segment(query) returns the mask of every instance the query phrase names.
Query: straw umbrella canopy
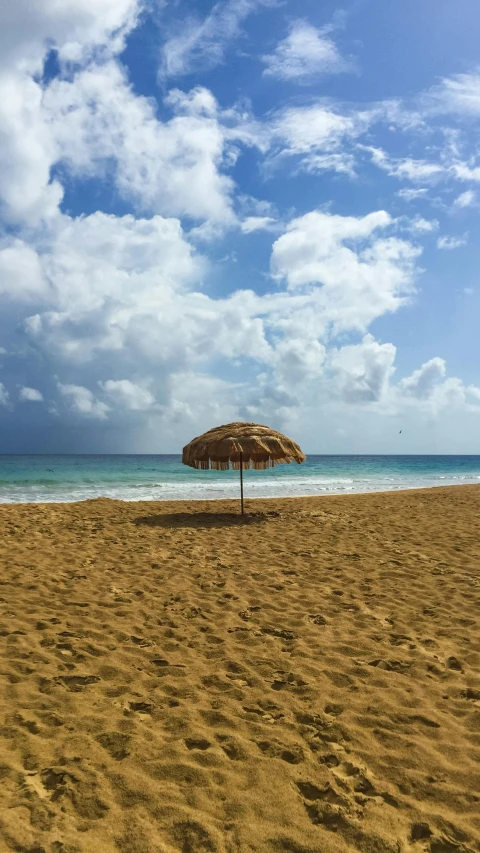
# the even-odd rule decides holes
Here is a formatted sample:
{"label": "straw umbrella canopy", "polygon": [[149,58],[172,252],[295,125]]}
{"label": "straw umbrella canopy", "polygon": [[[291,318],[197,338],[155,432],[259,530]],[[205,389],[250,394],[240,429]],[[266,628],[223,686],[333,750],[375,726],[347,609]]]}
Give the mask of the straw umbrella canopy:
{"label": "straw umbrella canopy", "polygon": [[264,425],[241,422],[236,422],[216,427],[196,438],[183,448],[182,460],[183,464],[202,470],[228,470],[230,467],[240,471],[241,499],[241,511],[244,515],[243,484],[243,469],[265,470],[278,464],[295,462],[299,464],[305,461],[306,457],[298,445],[290,438]]}

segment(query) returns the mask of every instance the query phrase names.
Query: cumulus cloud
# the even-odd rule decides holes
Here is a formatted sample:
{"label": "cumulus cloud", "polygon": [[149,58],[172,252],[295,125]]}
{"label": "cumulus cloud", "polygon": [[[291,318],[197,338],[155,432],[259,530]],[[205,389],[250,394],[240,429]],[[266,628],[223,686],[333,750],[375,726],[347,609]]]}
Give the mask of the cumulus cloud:
{"label": "cumulus cloud", "polygon": [[[367,154],[389,176],[422,185],[397,193],[404,202],[426,197],[427,187],[442,179],[480,180],[476,158],[465,155],[461,139],[444,128],[445,149],[432,148],[434,160],[393,155],[371,144],[377,123],[405,132],[430,133],[423,119],[398,101],[361,107],[319,98],[275,108],[264,118],[254,118],[247,102],[222,107],[212,92],[198,85],[189,91],[170,90],[161,104],[137,94],[119,53],[142,5],[135,0],[80,0],[38,0],[33,11],[21,0],[8,13],[7,25],[0,31],[0,282],[2,341],[9,349],[10,384],[22,402],[43,402],[42,392],[24,382],[48,388],[49,409],[58,419],[94,431],[112,424],[151,425],[178,440],[178,425],[205,429],[213,422],[253,416],[286,423],[309,404],[366,407],[478,405],[480,391],[442,373],[442,359],[434,359],[402,382],[394,384],[395,347],[368,334],[370,323],[404,305],[414,294],[420,248],[412,243],[437,229],[436,221],[425,217],[393,219],[384,209],[352,217],[301,207],[298,213],[278,211],[272,203],[240,195],[230,173],[245,146],[256,148],[266,178],[285,165],[291,175],[329,171],[354,179]],[[203,21],[182,20],[182,29],[168,34],[162,53],[162,79],[218,65],[250,14],[275,4],[272,0],[220,0]],[[297,20],[288,35],[265,60],[267,75],[302,82],[315,75],[347,70],[330,34]],[[247,284],[234,291],[212,245],[233,225],[243,246],[257,230],[275,235],[271,257],[271,275],[256,292]],[[97,212],[74,216],[62,212],[63,190],[92,179],[110,192],[127,216]],[[456,78],[455,86],[442,82],[441,96],[452,114],[475,115],[475,87],[471,80]],[[43,60],[53,49],[62,72],[52,79],[42,77]],[[474,205],[474,193],[468,190],[453,203],[456,211]],[[0,384],[0,404],[12,407],[6,386]],[[433,117],[441,86],[430,98],[429,114]],[[451,249],[456,238],[442,237],[438,247]],[[11,416],[26,417],[29,407],[18,405]],[[40,364],[46,369],[45,384],[38,380]],[[219,249],[231,258],[232,246]],[[409,239],[398,239],[401,228]]]}
{"label": "cumulus cloud", "polygon": [[0,405],[4,406],[8,406],[9,404],[9,394],[5,387],[5,386],[1,381],[0,384]]}
{"label": "cumulus cloud", "polygon": [[421,251],[408,242],[394,237],[377,237],[377,232],[386,229],[391,223],[391,217],[384,211],[378,211],[363,217],[342,217],[314,211],[290,222],[286,232],[274,243],[272,255],[272,272],[279,280],[285,280],[289,289],[293,291],[316,284],[321,285],[320,299],[326,313],[336,330],[345,329],[365,330],[375,317],[397,309],[412,291],[415,272],[415,261]]}
{"label": "cumulus cloud", "polygon": [[474,204],[476,200],[476,196],[474,192],[470,190],[467,190],[459,195],[454,202],[454,207],[462,209],[470,207]]}
{"label": "cumulus cloud", "polygon": [[444,78],[440,83],[421,96],[421,102],[428,111],[443,114],[453,113],[468,117],[480,117],[480,68],[470,73],[463,73]]}
{"label": "cumulus cloud", "polygon": [[321,374],[326,352],[324,345],[317,340],[288,338],[283,340],[276,346],[273,358],[276,380],[289,388],[295,388],[300,383],[318,378]]}
{"label": "cumulus cloud", "polygon": [[455,162],[452,166],[453,173],[458,180],[478,182],[480,181],[480,166],[475,165],[473,160],[469,162]]}
{"label": "cumulus cloud", "polygon": [[176,32],[172,33],[163,46],[160,70],[161,78],[176,77],[198,71],[201,68],[212,68],[223,63],[228,45],[241,34],[241,25],[249,15],[262,9],[275,5],[275,0],[221,0],[213,5],[210,13],[202,20],[191,18],[183,21]]}
{"label": "cumulus cloud", "polygon": [[313,173],[328,170],[336,171],[349,175],[354,175],[355,154],[350,150],[349,145],[366,131],[372,120],[372,115],[368,110],[345,112],[337,110],[328,103],[317,102],[308,106],[288,107],[273,117],[271,126],[272,142],[269,157],[270,162],[280,164],[285,157],[298,157],[301,169]]}
{"label": "cumulus cloud", "polygon": [[25,386],[20,388],[19,395],[19,399],[23,401],[36,402],[42,402],[44,398],[41,392],[37,389]]}
{"label": "cumulus cloud", "polygon": [[119,407],[134,411],[145,411],[151,409],[155,404],[155,398],[149,390],[138,385],[127,379],[121,380],[108,380],[102,384],[102,387],[107,394]]}
{"label": "cumulus cloud", "polygon": [[443,359],[436,357],[423,364],[420,368],[415,371],[409,376],[399,382],[399,389],[403,394],[421,399],[425,399],[431,396],[433,390],[444,378],[446,374],[446,365]]}
{"label": "cumulus cloud", "polygon": [[134,26],[139,8],[139,0],[63,0],[60,4],[55,0],[38,0],[33,4],[28,0],[18,0],[13,4],[8,4],[8,13],[3,15],[0,31],[0,69],[16,67],[35,72],[40,70],[47,49],[56,48],[63,59],[78,62],[95,47],[103,47],[108,43],[110,51],[122,49],[125,34]]}
{"label": "cumulus cloud", "polygon": [[48,290],[48,285],[36,251],[28,244],[20,239],[6,238],[0,241],[0,294],[5,295],[17,301],[28,301],[42,299]]}
{"label": "cumulus cloud", "polygon": [[438,238],[437,243],[437,248],[444,250],[452,250],[460,247],[466,245],[468,241],[468,235],[464,235],[460,237],[448,236],[442,236]]}
{"label": "cumulus cloud", "polygon": [[0,214],[10,224],[25,222],[36,225],[42,219],[49,219],[55,215],[63,196],[63,188],[57,180],[51,181],[50,171],[56,156],[56,146],[42,107],[43,92],[39,83],[26,74],[0,74],[0,124],[2,131],[0,138]]}
{"label": "cumulus cloud", "polygon": [[416,217],[407,224],[407,229],[415,233],[424,234],[431,233],[435,231],[439,228],[439,224],[438,220],[428,220],[422,217]]}
{"label": "cumulus cloud", "polygon": [[267,216],[251,216],[244,219],[240,226],[243,233],[248,234],[256,231],[263,230],[269,231],[273,230],[280,225],[274,218]]}
{"label": "cumulus cloud", "polygon": [[397,191],[396,195],[406,201],[409,202],[416,200],[420,198],[425,198],[428,193],[428,188],[402,188],[401,190]]}
{"label": "cumulus cloud", "polygon": [[334,378],[334,391],[345,401],[351,403],[371,403],[380,401],[387,395],[390,379],[393,374],[396,349],[393,344],[380,344],[370,334],[365,336],[360,344],[345,346],[330,353],[329,360],[329,366]]}
{"label": "cumulus cloud", "polygon": [[370,146],[362,146],[363,150],[367,151],[371,156],[372,162],[379,168],[385,171],[391,176],[401,179],[405,179],[415,182],[423,183],[427,181],[434,182],[442,177],[445,173],[445,166],[439,163],[432,163],[424,160],[409,158],[397,158],[389,156],[386,152],[381,149]]}
{"label": "cumulus cloud", "polygon": [[212,93],[198,87],[190,93],[171,92],[165,103],[174,114],[162,122],[158,117],[156,103],[133,92],[124,69],[116,59],[107,57],[93,62],[69,75],[55,78],[46,87],[25,72],[0,75],[0,214],[11,223],[36,225],[56,216],[65,191],[58,177],[51,178],[55,165],[76,177],[113,181],[118,193],[142,211],[216,221],[228,226],[235,221],[231,198],[235,185],[227,173],[238,155],[238,145],[265,144],[268,133],[231,111],[222,116]]}
{"label": "cumulus cloud", "polygon": [[107,416],[109,409],[108,405],[96,399],[93,393],[85,387],[72,384],[66,384],[58,383],[58,388],[60,392],[68,401],[69,405],[73,411],[88,418],[100,420],[105,420]]}
{"label": "cumulus cloud", "polygon": [[[372,320],[401,306],[414,289],[416,247],[387,233],[396,227],[390,216],[381,210],[364,217],[345,217],[314,211],[291,221],[272,247],[272,270],[276,284],[262,296],[245,289],[217,299],[200,291],[207,266],[204,258],[190,246],[177,219],[120,217],[98,213],[83,218],[59,217],[48,241],[44,235],[34,251],[43,276],[48,282],[43,305],[24,320],[26,342],[55,363],[62,378],[59,389],[74,414],[105,420],[118,410],[176,417],[183,410],[171,376],[206,372],[218,358],[227,364],[254,363],[276,382],[285,399],[296,400],[301,385],[323,380],[328,359],[327,343],[332,333],[365,331]],[[239,411],[245,411],[254,392],[248,385],[233,392]],[[273,407],[274,396],[270,379],[263,386]],[[335,375],[344,377],[340,370],[338,361]],[[94,397],[93,387],[101,389]]]}
{"label": "cumulus cloud", "polygon": [[122,351],[132,335],[144,353],[149,352],[155,358],[159,358],[164,350],[176,354],[175,324],[178,320],[178,304],[173,306],[174,297],[200,280],[206,267],[204,259],[197,255],[185,239],[179,221],[156,216],[150,219],[136,219],[132,216],[117,217],[98,212],[87,217],[75,219],[65,216],[60,218],[49,242],[40,246],[37,251],[38,262],[51,284],[51,296],[46,310],[28,317],[26,324],[27,334],[38,344],[49,348],[63,358],[79,363],[86,363],[103,351]]}
{"label": "cumulus cloud", "polygon": [[100,65],[92,65],[69,81],[60,79],[52,82],[44,96],[44,106],[57,147],[57,158],[76,174],[104,177],[111,172],[119,193],[143,210],[160,214],[233,222],[233,216],[230,197],[234,187],[233,181],[221,171],[225,154],[226,136],[216,116],[216,101],[206,90],[195,90],[187,111],[185,99],[170,99],[170,106],[180,108],[179,114],[164,122],[158,120],[154,103],[133,93],[122,67],[114,60]]}
{"label": "cumulus cloud", "polygon": [[44,89],[40,81],[44,61],[49,51],[55,50],[61,62],[84,62],[96,51],[101,50],[104,56],[109,56],[121,50],[125,35],[134,27],[139,7],[138,0],[66,0],[60,4],[55,0],[37,0],[33,5],[27,0],[8,4],[8,13],[3,14],[0,29],[0,125],[2,129],[0,140],[0,214],[11,223],[26,222],[34,224],[55,215],[63,195],[63,188],[57,179],[51,179],[51,169],[57,157],[56,139],[50,126],[50,118],[43,105]]}
{"label": "cumulus cloud", "polygon": [[280,79],[297,81],[301,82],[320,75],[340,73],[351,70],[351,66],[342,56],[330,35],[328,28],[318,29],[302,19],[292,23],[289,35],[278,44],[273,54],[265,55],[263,61],[265,65],[264,75]]}

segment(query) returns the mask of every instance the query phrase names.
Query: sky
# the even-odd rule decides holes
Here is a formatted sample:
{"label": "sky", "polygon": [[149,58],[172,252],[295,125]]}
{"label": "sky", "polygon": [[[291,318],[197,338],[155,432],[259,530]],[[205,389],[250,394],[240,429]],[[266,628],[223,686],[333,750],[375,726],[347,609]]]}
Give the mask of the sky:
{"label": "sky", "polygon": [[480,47],[479,0],[343,0],[217,0],[0,0],[0,453],[176,453],[193,437],[216,425],[237,420],[265,423],[294,437],[307,453],[480,453]]}

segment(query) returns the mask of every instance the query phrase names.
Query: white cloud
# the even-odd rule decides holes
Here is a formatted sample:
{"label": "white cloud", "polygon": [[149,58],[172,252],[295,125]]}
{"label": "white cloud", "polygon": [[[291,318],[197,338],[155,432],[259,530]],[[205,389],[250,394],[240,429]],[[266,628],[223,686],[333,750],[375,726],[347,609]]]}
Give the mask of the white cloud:
{"label": "white cloud", "polygon": [[398,387],[402,394],[415,397],[419,399],[425,399],[431,396],[432,392],[436,385],[444,379],[446,374],[446,367],[445,362],[442,358],[436,357],[423,364],[420,368],[413,372],[411,376],[405,378],[398,383]]}
{"label": "white cloud", "polygon": [[69,400],[70,404],[71,410],[86,417],[101,420],[105,420],[109,410],[109,406],[102,402],[97,400],[89,389],[78,385],[58,383],[58,388],[61,394]]}
{"label": "white cloud", "polygon": [[373,162],[376,166],[385,171],[391,176],[416,182],[436,181],[445,174],[445,166],[438,163],[431,163],[424,160],[415,159],[407,157],[401,158],[390,157],[386,152],[381,149],[370,146],[359,146],[364,150],[370,153]]}
{"label": "white cloud", "polygon": [[[23,358],[21,376],[36,376],[42,363],[58,380],[58,399],[51,405],[64,418],[139,425],[158,424],[178,441],[177,425],[200,426],[250,413],[287,421],[312,406],[372,405],[376,408],[472,406],[480,400],[480,391],[446,375],[442,359],[433,359],[397,386],[392,382],[395,348],[366,334],[372,321],[403,306],[413,294],[419,248],[398,237],[399,229],[419,235],[433,233],[437,221],[421,217],[393,219],[382,209],[366,216],[342,216],[316,211],[300,215],[277,210],[272,204],[241,196],[229,174],[244,146],[255,146],[267,166],[288,166],[289,173],[332,171],[353,177],[368,153],[382,170],[404,181],[420,181],[422,186],[398,192],[406,202],[427,195],[427,186],[441,179],[480,180],[480,170],[460,134],[442,126],[444,149],[424,144],[430,131],[425,118],[443,110],[470,117],[478,114],[475,75],[458,77],[438,87],[422,117],[399,100],[360,108],[323,99],[286,105],[258,121],[244,101],[230,109],[221,107],[211,91],[197,85],[189,92],[169,91],[162,105],[136,94],[118,53],[143,3],[132,0],[62,0],[19,1],[4,11],[6,24],[0,32],[0,212],[4,226],[0,243],[0,285],[4,335],[15,371]],[[220,64],[249,14],[274,4],[275,0],[226,0],[215,4],[203,22],[184,21],[164,45],[162,73],[166,77]],[[279,235],[272,248],[273,283],[257,293],[244,288],[229,294],[230,283],[220,282],[222,298],[213,295],[224,265],[212,269],[191,243],[203,241],[203,251],[231,225],[245,234],[260,230]],[[347,70],[329,33],[298,21],[267,59],[265,73],[301,82],[319,74]],[[114,216],[99,212],[74,218],[60,212],[64,186],[88,179],[122,197],[137,215]],[[372,142],[376,123],[396,132],[395,157],[377,147],[361,148],[359,140]],[[42,62],[52,46],[58,52],[62,73],[50,82],[42,80]],[[42,392],[12,380],[20,399],[41,402]],[[470,189],[453,202],[456,210],[474,205]],[[425,154],[415,160],[413,142],[420,139]],[[213,375],[219,364],[228,377],[242,376],[238,382]],[[400,132],[418,134],[401,149]],[[0,403],[10,404],[6,386],[0,384]],[[442,238],[438,245],[450,249],[459,238]]]}
{"label": "white cloud", "polygon": [[101,383],[103,389],[111,399],[115,403],[121,408],[133,411],[145,411],[151,409],[156,403],[155,398],[149,390],[138,385],[127,379],[121,380],[111,380]]}
{"label": "white cloud", "polygon": [[205,219],[228,225],[235,222],[231,199],[235,184],[226,173],[239,155],[239,145],[267,145],[268,130],[244,115],[231,110],[222,114],[212,94],[199,86],[189,93],[172,92],[165,103],[175,114],[167,121],[159,121],[156,101],[136,95],[129,84],[125,71],[115,58],[100,62],[92,62],[72,75],[56,78],[45,88],[29,75],[17,73],[0,76],[0,212],[8,222],[35,225],[56,216],[64,191],[58,177],[52,180],[52,168],[58,164],[76,177],[113,180],[119,194],[145,212]]}
{"label": "white cloud", "polygon": [[248,234],[255,231],[264,230],[270,231],[275,229],[279,224],[274,218],[267,216],[262,217],[258,216],[251,216],[244,219],[240,226],[243,233]]}
{"label": "white cloud", "polygon": [[360,136],[368,127],[373,117],[368,111],[347,113],[336,111],[327,103],[316,103],[305,107],[289,107],[278,113],[272,121],[271,129],[272,137],[272,150],[269,157],[272,163],[289,156],[299,157],[302,169],[311,172],[331,170],[354,175],[355,156],[348,148],[348,144]]}
{"label": "white cloud", "polygon": [[411,188],[403,188],[396,193],[397,196],[408,202],[413,201],[419,198],[424,198],[428,193],[428,188],[409,189]]}
{"label": "white cloud", "polygon": [[[181,310],[177,296],[200,280],[206,267],[204,259],[197,255],[185,240],[178,220],[156,216],[151,219],[136,219],[132,216],[118,217],[96,212],[88,217],[74,219],[64,216],[59,219],[48,243],[43,240],[37,251],[39,264],[51,283],[49,309],[28,318],[26,325],[28,334],[38,343],[53,349],[59,356],[78,363],[90,361],[101,351],[120,351],[137,328],[139,347],[145,350],[151,346],[157,358],[165,347],[175,349],[176,333],[174,327],[179,318],[173,313]],[[142,323],[154,328],[143,338],[140,330]]]}
{"label": "white cloud", "polygon": [[217,100],[209,90],[201,86],[197,86],[188,92],[175,88],[170,90],[164,98],[164,103],[168,106],[177,114],[216,117],[219,111]]}
{"label": "white cloud", "polygon": [[379,344],[372,335],[367,334],[360,344],[345,346],[337,350],[333,350],[329,356],[329,366],[334,378],[334,391],[345,401],[349,403],[369,403],[381,401],[387,394],[389,387],[389,380],[393,374],[396,349],[393,344]]}
{"label": "white cloud", "polygon": [[24,241],[12,238],[0,239],[0,295],[7,295],[12,299],[18,301],[38,300],[43,298],[47,291],[48,286],[36,251]]}
{"label": "white cloud", "polygon": [[274,53],[263,57],[265,65],[264,75],[286,80],[305,81],[312,77],[316,77],[320,75],[341,73],[350,70],[350,64],[344,60],[329,33],[328,29],[318,29],[303,20],[297,20],[292,24],[290,34],[276,46]]}
{"label": "white cloud", "polygon": [[[194,90],[195,97],[190,100],[191,111],[162,122],[157,119],[155,103],[134,94],[117,62],[111,61],[98,66],[94,65],[76,75],[71,82],[64,80],[54,80],[44,95],[44,102],[58,150],[57,158],[77,174],[102,176],[112,171],[117,188],[122,195],[148,212],[215,220],[228,224],[234,220],[230,197],[234,187],[233,181],[221,172],[225,154],[225,132],[214,114],[216,100],[205,90]],[[185,112],[186,100],[177,99],[170,102]]]}
{"label": "white cloud", "polygon": [[421,97],[421,101],[427,110],[443,114],[454,113],[469,117],[476,117],[480,115],[480,68],[473,72],[460,74],[444,79],[439,84],[428,91]]}
{"label": "white cloud", "polygon": [[459,180],[468,181],[472,181],[476,182],[480,181],[480,166],[475,166],[474,164],[463,162],[457,162],[452,165],[452,170],[455,176]]}
{"label": "white cloud", "polygon": [[444,236],[438,238],[437,243],[437,248],[443,250],[452,250],[458,248],[467,244],[468,240],[468,235],[463,235],[462,237]]}
{"label": "white cloud", "polygon": [[160,428],[174,437],[175,446],[181,446],[179,439],[179,430],[191,439],[192,433],[197,435],[219,423],[227,423],[238,419],[243,387],[198,370],[173,373],[170,377],[170,395],[168,404],[157,414],[150,416],[153,430]]}
{"label": "white cloud", "polygon": [[34,225],[55,215],[63,195],[63,189],[58,180],[51,180],[51,169],[57,157],[57,146],[43,102],[45,93],[39,78],[42,72],[44,60],[50,50],[55,49],[61,61],[76,62],[85,61],[95,51],[101,51],[105,57],[121,50],[125,35],[135,24],[139,4],[138,0],[61,0],[37,0],[33,4],[28,0],[19,0],[15,3],[3,4],[0,32],[0,126],[2,130],[0,138],[0,214],[12,224],[26,222]]}
{"label": "white cloud", "polygon": [[19,395],[20,400],[25,401],[38,402],[42,402],[44,398],[42,394],[39,390],[25,386],[20,388]]}
{"label": "white cloud", "polygon": [[241,25],[249,15],[266,7],[275,5],[274,0],[219,0],[213,7],[211,11],[203,21],[192,18],[182,21],[176,32],[169,37],[163,46],[160,74],[163,78],[175,77],[196,72],[202,68],[212,68],[223,63],[227,46],[241,34]]}
{"label": "white cloud", "polygon": [[0,384],[0,405],[7,406],[9,405],[9,395],[7,390],[6,390],[5,386],[1,381]]}
{"label": "white cloud", "polygon": [[313,285],[321,285],[316,307],[317,312],[323,306],[323,313],[337,329],[352,329],[365,330],[375,317],[398,308],[413,289],[414,265],[420,250],[408,242],[392,237],[376,237],[376,232],[388,227],[392,221],[386,211],[378,211],[363,217],[341,217],[315,211],[292,221],[283,235],[274,243],[272,255],[272,272],[280,280],[285,279],[290,290],[309,288]]}
{"label": "white cloud", "polygon": [[412,232],[425,233],[431,233],[437,230],[439,226],[438,220],[427,220],[422,217],[416,217],[410,222],[409,227]]}
{"label": "white cloud", "polygon": [[[167,418],[180,417],[188,402],[178,395],[172,376],[206,374],[210,365],[220,359],[233,365],[254,362],[276,381],[277,391],[268,378],[262,392],[267,413],[280,407],[285,414],[304,386],[319,381],[326,394],[335,394],[335,382],[367,393],[358,378],[348,383],[345,377],[347,355],[337,356],[335,379],[324,376],[329,364],[327,343],[333,333],[358,331],[364,333],[372,320],[400,307],[413,289],[417,247],[381,232],[397,227],[386,212],[380,210],[365,217],[344,217],[316,211],[293,220],[272,247],[272,268],[279,288],[261,296],[244,289],[218,300],[199,291],[206,263],[186,241],[178,221],[156,217],[140,220],[97,213],[77,220],[61,216],[47,241],[44,234],[37,248],[38,261],[49,286],[42,310],[26,319],[25,332],[37,350],[58,365],[57,372],[65,377],[59,389],[76,413],[102,420],[122,410]],[[239,414],[259,393],[248,385],[232,391]],[[373,366],[365,382],[374,388]],[[88,389],[95,386],[102,390],[99,399]]]}
{"label": "white cloud", "polygon": [[39,71],[45,54],[49,48],[54,47],[58,49],[62,58],[71,61],[80,61],[92,47],[109,45],[110,50],[120,50],[123,44],[123,36],[134,26],[139,6],[138,0],[61,0],[36,0],[33,4],[28,0],[17,0],[12,4],[4,4],[0,34],[0,68],[16,66],[24,70]]}
{"label": "white cloud", "polygon": [[409,376],[400,381],[392,390],[393,397],[396,401],[396,405],[403,405],[407,403],[424,409],[434,415],[446,410],[454,412],[479,411],[480,391],[478,387],[465,385],[460,378],[452,377],[447,377],[447,371],[444,359],[436,357],[426,362]]}
{"label": "white cloud", "polygon": [[42,108],[43,91],[40,85],[26,74],[0,75],[0,124],[2,131],[0,138],[0,213],[9,223],[25,222],[35,224],[43,218],[49,219],[55,214],[64,193],[59,181],[50,181],[50,170],[56,156],[56,146]]}
{"label": "white cloud", "polygon": [[294,389],[304,382],[318,378],[321,374],[326,352],[324,345],[314,339],[305,339],[286,338],[276,345],[273,359],[276,381],[290,389]]}
{"label": "white cloud", "polygon": [[459,195],[454,202],[454,206],[461,209],[465,208],[470,207],[475,203],[476,197],[475,193],[471,190],[467,190]]}

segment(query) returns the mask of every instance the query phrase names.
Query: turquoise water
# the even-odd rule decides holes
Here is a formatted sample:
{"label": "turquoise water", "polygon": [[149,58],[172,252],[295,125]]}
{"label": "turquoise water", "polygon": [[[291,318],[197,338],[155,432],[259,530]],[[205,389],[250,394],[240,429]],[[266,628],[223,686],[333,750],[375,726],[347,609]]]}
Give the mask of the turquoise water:
{"label": "turquoise water", "polygon": [[[179,455],[89,455],[21,456],[0,456],[0,502],[59,502],[74,501],[103,496],[125,500],[215,499],[237,497],[239,493],[238,472],[197,471],[182,465]],[[338,493],[383,491],[468,483],[480,483],[480,456],[310,456],[303,465],[283,465],[267,471],[245,471],[245,498],[333,494]]]}

